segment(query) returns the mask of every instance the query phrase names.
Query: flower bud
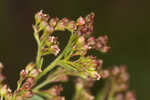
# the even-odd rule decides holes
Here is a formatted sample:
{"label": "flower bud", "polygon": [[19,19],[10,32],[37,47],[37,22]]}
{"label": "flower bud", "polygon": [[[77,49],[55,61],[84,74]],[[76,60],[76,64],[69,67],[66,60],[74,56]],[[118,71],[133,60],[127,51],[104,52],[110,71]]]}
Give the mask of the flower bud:
{"label": "flower bud", "polygon": [[77,20],[77,25],[84,25],[85,24],[85,20],[81,15]]}
{"label": "flower bud", "polygon": [[57,44],[58,42],[58,37],[53,36],[49,36],[47,41],[51,44]]}
{"label": "flower bud", "polygon": [[86,34],[89,30],[88,26],[86,24],[80,27],[79,28],[79,29],[82,34]]}
{"label": "flower bud", "polygon": [[74,21],[70,21],[67,25],[67,29],[71,31],[75,31],[77,28],[77,27]]}
{"label": "flower bud", "polygon": [[35,20],[37,24],[42,20],[42,17],[43,13],[41,9],[40,12],[36,13],[35,16]]}
{"label": "flower bud", "polygon": [[120,71],[119,67],[115,66],[114,68],[113,66],[112,72],[111,70],[112,75],[117,76],[120,72]]}
{"label": "flower bud", "polygon": [[35,78],[36,77],[40,74],[40,69],[34,69],[30,72],[30,76]]}
{"label": "flower bud", "polygon": [[47,21],[41,21],[40,25],[40,29],[45,29],[48,25]]}
{"label": "flower bud", "polygon": [[96,39],[94,37],[90,37],[87,41],[89,46],[90,46],[94,47],[96,43]]}
{"label": "flower bud", "polygon": [[58,55],[58,54],[60,50],[58,46],[59,45],[52,45],[50,49],[51,49],[51,51],[55,56]]}
{"label": "flower bud", "polygon": [[26,66],[25,70],[29,72],[30,71],[35,67],[35,64],[31,62],[32,63],[30,63]]}
{"label": "flower bud", "polygon": [[33,96],[33,92],[31,91],[27,91],[22,95],[26,98],[31,98]]}
{"label": "flower bud", "polygon": [[24,69],[22,69],[20,73],[20,75],[24,80],[28,75],[28,71]]}
{"label": "flower bud", "polygon": [[84,36],[80,36],[78,40],[78,41],[80,44],[84,44],[85,42],[85,37]]}
{"label": "flower bud", "polygon": [[24,84],[23,83],[22,90],[30,90],[34,84],[34,78],[28,78]]}
{"label": "flower bud", "polygon": [[105,53],[109,51],[110,49],[110,47],[108,46],[103,46],[105,47],[101,48],[101,52]]}
{"label": "flower bud", "polygon": [[136,100],[135,94],[131,91],[128,91],[126,94],[126,99],[124,100]]}
{"label": "flower bud", "polygon": [[120,77],[121,81],[126,82],[129,80],[129,74],[126,72],[122,73],[121,73]]}
{"label": "flower bud", "polygon": [[49,33],[53,33],[54,31],[54,27],[53,26],[47,25],[44,31],[49,34]]}
{"label": "flower bud", "polygon": [[108,38],[105,34],[104,36],[101,36],[97,38],[97,42],[101,42],[102,44],[106,44],[108,40]]}
{"label": "flower bud", "polygon": [[69,21],[69,18],[66,17],[62,19],[62,21],[66,26]]}
{"label": "flower bud", "polygon": [[60,20],[57,25],[56,24],[55,30],[64,31],[66,26],[66,23],[62,21],[64,20]]}
{"label": "flower bud", "polygon": [[108,40],[108,38],[105,34],[105,36],[101,36],[96,39],[96,49],[100,49],[101,51],[105,53],[106,51],[107,53],[110,48],[107,44]]}
{"label": "flower bud", "polygon": [[35,18],[36,24],[38,24],[42,21],[44,21],[42,20],[46,21],[50,18],[49,17],[46,13],[45,15],[41,9],[40,12],[39,12],[35,14]]}
{"label": "flower bud", "polygon": [[98,80],[102,77],[96,72],[94,73],[93,74],[95,79]]}
{"label": "flower bud", "polygon": [[91,23],[93,23],[95,15],[95,13],[91,12],[91,13],[87,15],[85,19],[86,19],[86,22]]}
{"label": "flower bud", "polygon": [[57,23],[59,20],[58,18],[52,18],[51,20],[50,18],[49,25],[55,27]]}
{"label": "flower bud", "polygon": [[100,74],[99,74],[95,71],[90,71],[89,73],[90,77],[92,77],[94,79],[99,80],[101,78]]}
{"label": "flower bud", "polygon": [[58,86],[54,86],[48,90],[44,91],[46,92],[53,96],[58,96],[59,95],[62,90],[63,92],[63,89],[61,85],[56,85]]}
{"label": "flower bud", "polygon": [[127,90],[128,89],[128,85],[124,83],[120,83],[122,84],[115,84],[115,91],[118,92],[123,92]]}
{"label": "flower bud", "polygon": [[104,79],[108,77],[109,77],[109,71],[107,70],[102,70],[102,71],[101,75],[103,79],[104,77]]}

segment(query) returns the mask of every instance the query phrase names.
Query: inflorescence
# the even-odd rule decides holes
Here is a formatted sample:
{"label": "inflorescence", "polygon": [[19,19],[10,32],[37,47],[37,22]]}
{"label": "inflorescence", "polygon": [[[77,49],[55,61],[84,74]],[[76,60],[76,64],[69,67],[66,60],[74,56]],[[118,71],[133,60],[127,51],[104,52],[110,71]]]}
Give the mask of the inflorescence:
{"label": "inflorescence", "polygon": [[[135,100],[135,94],[128,90],[128,82],[129,76],[127,72],[125,66],[115,67],[108,69],[103,69],[102,66],[103,60],[99,59],[96,57],[87,53],[91,50],[96,50],[105,53],[109,51],[110,47],[108,44],[108,37],[105,35],[97,37],[97,38],[92,36],[93,31],[94,27],[94,19],[95,15],[93,12],[89,14],[85,17],[80,16],[76,21],[70,20],[72,19],[66,17],[61,19],[57,18],[51,18],[48,14],[44,14],[42,10],[35,14],[35,24],[33,25],[34,35],[35,39],[37,43],[37,56],[35,61],[28,64],[25,68],[20,71],[20,78],[17,83],[17,89],[13,91],[4,83],[5,78],[2,73],[3,66],[0,62],[0,94],[1,100],[39,100],[34,98],[38,97],[43,98],[46,98],[41,100],[65,100],[65,97],[60,94],[63,89],[62,85],[56,85],[49,88],[46,90],[42,88],[51,83],[64,82],[68,81],[70,76],[75,76],[75,94],[72,100]],[[57,37],[52,34],[56,31],[64,31],[67,30],[71,33],[68,43],[62,51],[59,47],[59,42]],[[95,81],[101,78],[106,79],[106,84],[102,90],[96,96],[92,96],[90,92],[91,87]],[[46,59],[44,57],[51,54],[58,57],[46,67],[44,67],[43,63]],[[43,82],[38,82],[44,75],[48,74]]]}

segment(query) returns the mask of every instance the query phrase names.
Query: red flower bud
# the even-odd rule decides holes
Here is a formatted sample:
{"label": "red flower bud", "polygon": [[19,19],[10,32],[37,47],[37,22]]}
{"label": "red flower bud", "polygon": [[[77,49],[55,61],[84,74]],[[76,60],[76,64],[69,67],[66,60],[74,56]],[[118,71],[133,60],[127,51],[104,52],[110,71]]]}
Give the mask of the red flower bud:
{"label": "red flower bud", "polygon": [[57,23],[59,20],[58,18],[52,18],[51,20],[50,18],[49,25],[55,27]]}
{"label": "red flower bud", "polygon": [[36,24],[38,24],[42,21],[44,21],[42,20],[46,21],[50,18],[49,17],[46,13],[45,15],[41,9],[40,12],[36,13],[35,16]]}
{"label": "red flower bud", "polygon": [[104,78],[104,79],[108,77],[110,75],[108,70],[103,70],[101,74],[102,78]]}
{"label": "red flower bud", "polygon": [[85,19],[86,19],[86,22],[91,23],[93,23],[95,15],[95,13],[91,12],[93,13],[88,14]]}
{"label": "red flower bud", "polygon": [[24,93],[24,97],[27,98],[31,98],[33,96],[33,92],[31,91],[27,91]]}
{"label": "red flower bud", "polygon": [[77,28],[77,27],[74,21],[70,21],[67,25],[67,29],[71,31],[75,31]]}
{"label": "red flower bud", "polygon": [[111,70],[112,75],[116,76],[116,75],[120,74],[120,70],[119,67],[115,66],[114,68],[113,66],[112,72]]}
{"label": "red flower bud", "polygon": [[53,33],[54,31],[54,27],[49,25],[47,25],[44,31],[47,33]]}
{"label": "red flower bud", "polygon": [[34,84],[34,78],[28,78],[24,84],[23,83],[22,90],[30,90]]}
{"label": "red flower bud", "polygon": [[20,75],[23,79],[27,77],[28,75],[28,70],[23,69],[22,71],[21,69]]}
{"label": "red flower bud", "polygon": [[56,56],[59,52],[60,50],[58,46],[59,45],[52,45],[51,48],[52,53]]}
{"label": "red flower bud", "polygon": [[81,15],[77,20],[77,25],[84,25],[85,24],[85,20]]}
{"label": "red flower bud", "polygon": [[40,70],[38,69],[34,69],[30,72],[30,76],[35,78],[36,77],[40,74]]}

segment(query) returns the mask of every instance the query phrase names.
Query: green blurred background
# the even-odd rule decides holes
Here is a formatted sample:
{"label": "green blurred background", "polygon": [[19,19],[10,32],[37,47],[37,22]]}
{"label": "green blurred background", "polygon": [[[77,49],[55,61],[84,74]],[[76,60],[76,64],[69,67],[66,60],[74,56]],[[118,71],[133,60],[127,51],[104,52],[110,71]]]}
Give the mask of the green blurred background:
{"label": "green blurred background", "polygon": [[[33,61],[36,55],[36,44],[33,37],[33,31],[31,26],[34,21],[33,17],[36,12],[42,9],[48,13],[52,16],[57,16],[62,17],[67,16],[72,18],[76,18],[81,15],[86,15],[92,11],[96,13],[95,22],[95,27],[94,32],[96,36],[103,34],[107,34],[110,38],[111,50],[109,53],[102,56],[104,60],[104,67],[115,65],[125,64],[128,65],[128,69],[131,77],[130,82],[130,86],[136,93],[139,100],[150,100],[149,90],[150,92],[150,52],[149,54],[150,48],[150,38],[149,40],[150,34],[150,11],[149,1],[135,0],[0,0],[0,59],[4,64],[6,68],[3,73],[7,76],[7,81],[12,88],[16,88],[16,82],[19,77],[18,76],[19,72],[28,62]],[[66,34],[62,33],[63,37]]]}

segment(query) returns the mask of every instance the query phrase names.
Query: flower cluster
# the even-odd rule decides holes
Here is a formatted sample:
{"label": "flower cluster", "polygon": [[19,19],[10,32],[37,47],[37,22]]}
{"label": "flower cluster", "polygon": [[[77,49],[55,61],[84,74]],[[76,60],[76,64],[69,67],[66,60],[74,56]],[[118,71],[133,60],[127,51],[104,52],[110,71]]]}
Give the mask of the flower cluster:
{"label": "flower cluster", "polygon": [[[56,85],[46,89],[42,88],[52,83],[61,82],[66,82],[69,78],[69,76],[75,76],[75,94],[72,100],[95,100],[93,99],[100,100],[135,100],[135,95],[130,91],[128,91],[128,82],[129,76],[124,66],[118,67],[114,67],[111,69],[106,70],[102,69],[103,60],[99,59],[91,54],[87,53],[91,50],[96,50],[104,53],[108,52],[110,48],[108,44],[108,37],[105,35],[97,37],[93,37],[92,35],[94,28],[94,19],[95,15],[93,12],[84,17],[81,16],[74,21],[69,18],[65,17],[61,19],[57,18],[51,18],[48,14],[44,14],[42,10],[35,14],[35,24],[33,25],[34,35],[35,39],[37,43],[37,53],[36,60],[28,64],[25,68],[20,71],[20,77],[17,83],[17,88],[12,92],[10,88],[3,82],[5,78],[2,73],[3,66],[0,62],[0,100],[38,100],[41,96],[41,100],[65,100],[65,96],[61,96],[60,92],[63,91],[63,87],[60,85]],[[97,79],[98,81],[101,77],[107,80],[107,84],[102,91],[102,95],[96,97],[92,96],[90,92],[90,88]],[[62,51],[59,47],[59,41],[58,37],[53,34],[56,31],[64,31],[68,30],[71,34],[68,42],[66,46]],[[43,63],[45,60],[45,56],[49,55],[52,54],[58,57],[49,64],[45,66]],[[44,76],[43,80],[39,80]]]}
{"label": "flower cluster", "polygon": [[[58,60],[58,65],[62,66],[68,69],[68,68],[73,70],[70,70],[77,75],[85,78],[88,77],[92,77],[99,80],[100,76],[97,71],[102,63],[102,60],[97,60],[96,57],[90,56],[87,55],[87,54],[90,49],[94,49],[99,50],[103,52],[107,52],[108,51],[110,47],[109,47],[107,42],[108,40],[107,36],[101,36],[97,38],[91,37],[91,33],[93,32],[93,26],[95,13],[91,13],[85,17],[86,18],[80,16],[76,21],[74,21],[66,17],[61,19],[55,18],[50,18],[49,15],[45,14],[41,11],[35,15],[35,21],[36,21],[35,25],[33,25],[34,30],[34,34],[39,46],[39,51],[36,64],[38,65],[42,65],[37,62],[42,62],[39,60],[41,59],[42,61],[42,56],[47,55],[52,53],[52,54],[56,55],[58,54],[60,50],[58,45],[59,43],[57,37],[51,36],[54,31],[62,31],[67,30],[71,32],[71,34],[69,42],[64,51],[62,55],[62,58]],[[77,56],[79,56],[79,59],[74,61],[69,60],[76,57]],[[42,31],[42,34],[39,33]]]}
{"label": "flower cluster", "polygon": [[16,94],[16,98],[20,98],[17,100],[21,100],[19,99],[22,98],[22,100],[29,98],[31,98],[33,95],[32,91],[32,87],[33,87],[35,83],[35,79],[39,74],[41,70],[36,68],[35,69],[35,64],[33,63],[31,63],[27,65],[26,68],[21,70],[20,75],[20,80],[18,80],[18,85],[21,87],[17,87],[19,88],[15,91],[18,92]]}
{"label": "flower cluster", "polygon": [[101,73],[102,78],[107,79],[108,77],[108,83],[111,83],[110,86],[107,87],[111,89],[108,91],[111,91],[111,97],[115,98],[115,100],[136,100],[135,96],[133,92],[128,90],[129,85],[128,87],[129,74],[127,73],[127,69],[126,65],[121,65],[120,67],[116,66],[115,66],[108,70],[102,70]]}
{"label": "flower cluster", "polygon": [[67,61],[66,63],[68,67],[68,65],[72,67],[73,69],[71,72],[72,75],[79,76],[86,79],[89,77],[91,77],[91,78],[99,80],[101,76],[99,75],[97,71],[98,71],[99,67],[101,67],[102,63],[102,62],[101,60],[97,60],[95,57],[91,56],[87,56],[85,57],[79,57],[81,58],[77,60],[72,62],[71,61]]}
{"label": "flower cluster", "polygon": [[84,80],[80,78],[77,78],[75,86],[76,92],[74,98],[74,100],[94,100],[95,99],[94,96],[91,95],[89,87],[90,88],[93,84],[94,80],[88,79],[89,80]]}
{"label": "flower cluster", "polygon": [[63,89],[61,85],[58,85],[54,86],[49,89],[43,92],[50,94],[48,95],[52,96],[47,100],[65,100],[65,98],[61,96],[59,96],[61,91],[63,91]]}
{"label": "flower cluster", "polygon": [[5,77],[2,73],[3,67],[4,67],[2,63],[0,61],[0,95],[2,99],[5,95],[5,98],[8,100],[12,100],[10,99],[12,95],[12,90],[6,85],[8,84],[4,84]]}

